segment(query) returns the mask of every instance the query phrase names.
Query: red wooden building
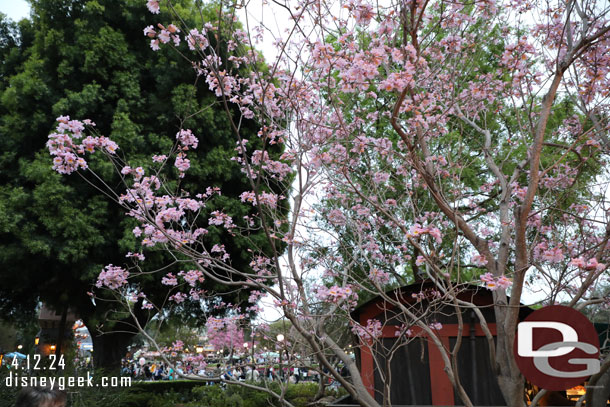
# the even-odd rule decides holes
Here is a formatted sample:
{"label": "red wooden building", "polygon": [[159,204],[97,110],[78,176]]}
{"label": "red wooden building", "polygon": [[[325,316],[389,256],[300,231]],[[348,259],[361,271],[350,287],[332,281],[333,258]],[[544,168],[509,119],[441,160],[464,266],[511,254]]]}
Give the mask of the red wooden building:
{"label": "red wooden building", "polygon": [[[384,377],[391,377],[389,394],[392,405],[442,405],[446,406],[463,404],[455,392],[445,371],[440,352],[435,344],[429,340],[420,328],[411,328],[408,334],[413,340],[406,341],[397,334],[403,322],[398,321],[395,311],[382,298],[377,297],[362,305],[352,315],[362,326],[366,326],[369,319],[379,320],[383,325],[383,332],[378,344],[373,347],[359,346],[356,355],[364,383],[368,387],[369,391],[380,403],[383,399]],[[474,404],[481,406],[506,405],[503,399],[491,366],[487,341],[478,319],[472,309],[462,309],[463,326],[461,347],[458,353],[458,369],[461,382]],[[441,324],[442,328],[437,331],[445,348],[451,349],[456,342],[458,331],[457,312],[453,306],[439,306],[430,313],[432,320]],[[468,286],[461,291],[459,298],[476,304],[484,315],[491,333],[495,336],[496,332],[492,292],[478,286]],[[421,282],[399,288],[388,294],[391,298],[400,300],[403,304],[424,309],[430,306],[430,302],[416,298],[418,293],[434,289],[434,285],[429,282]],[[388,350],[400,340],[406,343],[396,349],[390,361],[388,373],[386,365]],[[532,311],[524,306],[520,313],[520,319],[524,318]]]}

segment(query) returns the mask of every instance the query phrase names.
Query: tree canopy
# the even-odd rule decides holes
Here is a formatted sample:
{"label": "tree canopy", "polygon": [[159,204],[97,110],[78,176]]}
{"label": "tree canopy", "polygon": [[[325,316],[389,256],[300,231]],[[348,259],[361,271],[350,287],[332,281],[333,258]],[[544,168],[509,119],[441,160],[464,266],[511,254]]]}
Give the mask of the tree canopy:
{"label": "tree canopy", "polygon": [[[70,307],[83,319],[94,336],[98,361],[105,364],[117,363],[121,355],[111,344],[126,345],[129,335],[106,342],[112,349],[102,353],[103,337],[98,336],[96,326],[102,323],[112,304],[92,300],[87,294],[103,266],[109,263],[120,265],[126,263],[125,252],[138,250],[133,234],[134,220],[123,217],[123,209],[109,202],[104,194],[90,185],[91,179],[62,177],[51,169],[52,160],[42,151],[58,115],[93,119],[101,133],[121,143],[121,153],[144,163],[155,152],[171,150],[178,129],[189,128],[201,141],[191,157],[191,169],[186,177],[172,185],[175,191],[201,192],[202,184],[223,188],[223,197],[214,203],[237,218],[247,215],[239,204],[238,195],[246,186],[238,164],[226,159],[234,154],[235,142],[223,108],[190,66],[184,63],[180,54],[169,49],[152,52],[149,40],[142,34],[142,27],[154,23],[154,18],[142,11],[143,5],[138,1],[37,0],[32,2],[31,19],[15,23],[2,16],[0,27],[0,190],[0,292],[2,312],[10,314],[31,312],[39,300],[59,309]],[[254,240],[241,239],[218,230],[210,237],[225,243],[236,267],[248,270],[250,261],[245,253]],[[109,163],[94,159],[90,164],[112,184],[120,181]],[[192,26],[202,25],[189,0],[175,4]],[[171,259],[162,252],[146,253],[152,268],[167,264]],[[191,306],[185,316],[204,324],[203,307]],[[247,291],[224,294],[233,302],[238,303],[248,296]],[[247,119],[242,126],[243,133],[255,134],[257,127]],[[102,330],[127,329],[127,325],[106,323]],[[214,7],[205,8],[206,18],[215,19]],[[221,286],[210,283],[205,289],[223,291]],[[142,283],[151,285],[157,278],[152,277]],[[156,290],[159,297],[166,294],[161,290]]]}

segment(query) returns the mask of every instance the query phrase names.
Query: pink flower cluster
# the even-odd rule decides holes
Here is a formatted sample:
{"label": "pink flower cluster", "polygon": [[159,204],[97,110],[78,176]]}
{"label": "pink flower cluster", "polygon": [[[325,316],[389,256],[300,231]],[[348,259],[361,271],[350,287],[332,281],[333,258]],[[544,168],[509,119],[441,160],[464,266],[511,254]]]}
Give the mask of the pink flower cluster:
{"label": "pink flower cluster", "polygon": [[372,19],[374,18],[375,14],[373,6],[369,3],[358,0],[349,0],[344,7],[348,9],[354,18],[357,24],[365,26],[369,24]]}
{"label": "pink flower cluster", "polygon": [[379,320],[375,319],[369,319],[366,326],[363,326],[355,322],[352,328],[352,332],[362,339],[361,340],[367,341],[381,337],[383,330],[382,324]]}
{"label": "pink flower cluster", "polygon": [[92,127],[96,125],[89,120],[80,121],[74,120],[70,120],[69,116],[62,116],[57,118],[58,124],[55,132],[49,135],[46,145],[51,155],[55,156],[53,160],[53,169],[59,173],[64,174],[69,174],[79,169],[88,169],[87,161],[82,157],[86,152],[93,153],[96,148],[101,149],[110,154],[114,154],[119,147],[115,142],[105,137],[95,137],[89,136],[84,139],[81,144],[74,142],[83,136],[82,132],[86,126]]}
{"label": "pink flower cluster", "polygon": [[506,289],[512,286],[512,280],[503,275],[495,279],[491,273],[486,273],[480,276],[480,280],[485,283],[485,287],[490,290],[493,291],[500,289]]}
{"label": "pink flower cluster", "polygon": [[474,265],[478,267],[482,267],[486,265],[488,262],[485,256],[478,254],[471,256],[471,261]]}
{"label": "pink flower cluster", "polygon": [[263,256],[255,256],[253,260],[249,264],[252,269],[260,276],[267,276],[272,275],[270,269],[272,265],[272,261],[268,258]]}
{"label": "pink flower cluster", "polygon": [[581,269],[588,270],[603,271],[607,266],[603,263],[599,263],[596,258],[592,258],[587,261],[585,261],[583,257],[579,257],[571,260],[570,264]]}
{"label": "pink flower cluster", "polygon": [[442,241],[442,234],[440,230],[436,227],[430,226],[422,226],[416,222],[410,229],[406,237],[414,238],[419,237],[425,234],[432,236],[436,241],[439,245]]}
{"label": "pink flower cluster", "polygon": [[230,349],[241,347],[244,341],[244,332],[238,325],[240,321],[244,318],[242,315],[238,315],[221,318],[209,317],[206,323],[206,327],[209,343],[213,346],[215,350]]}
{"label": "pink flower cluster", "polygon": [[[265,170],[271,178],[276,178],[282,181],[287,176],[292,173],[292,168],[287,164],[281,161],[272,160],[267,151],[256,150],[252,153],[251,162],[256,166],[260,166],[260,169]],[[243,149],[239,147],[237,149],[241,156]],[[244,163],[243,159],[238,160],[242,163]],[[257,170],[257,168],[251,168],[251,170]],[[285,158],[288,156],[284,155],[282,156]]]}
{"label": "pink flower cluster", "polygon": [[191,287],[195,287],[196,283],[199,282],[203,282],[204,280],[203,274],[201,271],[197,270],[189,270],[188,272],[180,271],[177,276],[181,276]]}
{"label": "pink flower cluster", "polygon": [[173,295],[168,298],[169,300],[177,303],[178,304],[182,303],[183,302],[187,299],[187,295],[181,292],[179,292]]}
{"label": "pink flower cluster", "polygon": [[206,49],[209,45],[209,42],[207,38],[205,28],[201,33],[196,29],[192,29],[189,33],[186,38],[187,43],[190,50],[193,51],[197,49],[202,50]]}
{"label": "pink flower cluster", "polygon": [[129,276],[129,272],[121,267],[110,264],[106,266],[104,270],[99,274],[96,284],[96,287],[100,288],[104,286],[110,289],[115,290],[121,287],[127,283],[127,279]]}
{"label": "pink flower cluster", "polygon": [[357,295],[354,291],[351,286],[340,287],[336,285],[329,287],[323,286],[319,286],[316,291],[316,297],[322,301],[333,302],[337,303],[346,300],[357,300]]}
{"label": "pink flower cluster", "polygon": [[344,226],[347,222],[347,220],[345,216],[340,209],[333,209],[328,213],[327,217],[328,221],[332,224],[336,226]]}
{"label": "pink flower cluster", "polygon": [[184,150],[188,150],[189,148],[196,149],[198,145],[198,138],[191,133],[193,132],[189,129],[181,129],[176,135],[176,139],[178,139],[182,146]]}
{"label": "pink flower cluster", "polygon": [[390,274],[381,270],[377,268],[372,268],[370,272],[369,273],[369,279],[375,283],[381,286],[388,284],[390,280]]}
{"label": "pink flower cluster", "polygon": [[190,161],[186,156],[185,154],[181,153],[179,153],[176,158],[174,166],[180,171],[180,178],[184,178],[184,174],[190,167]]}
{"label": "pink flower cluster", "polygon": [[[160,48],[160,43],[164,44],[168,44],[171,40],[176,47],[180,44],[181,40],[178,34],[181,30],[171,23],[167,28],[161,24],[158,24],[159,31],[156,31],[152,25],[146,27],[143,31],[144,35],[151,38],[150,48],[154,51],[158,51]],[[156,5],[157,14],[159,10],[158,2],[154,1],[150,2],[149,3]]]}
{"label": "pink flower cluster", "polygon": [[420,302],[424,300],[433,300],[441,298],[441,294],[438,290],[432,289],[426,289],[416,293],[412,293],[411,296],[413,298],[418,302]]}
{"label": "pink flower cluster", "polygon": [[433,330],[439,331],[442,330],[443,326],[441,323],[437,322],[433,322],[428,326]]}
{"label": "pink flower cluster", "polygon": [[212,217],[210,217],[208,221],[210,225],[214,225],[219,226],[223,225],[226,229],[231,229],[235,227],[232,218],[228,215],[217,210],[211,213]]}
{"label": "pink flower cluster", "polygon": [[135,259],[142,261],[146,260],[145,259],[145,256],[141,253],[136,253],[128,252],[125,257]]}
{"label": "pink flower cluster", "polygon": [[[267,192],[263,192],[259,193],[258,197],[258,201],[261,205],[265,205],[271,208],[276,208],[278,200],[282,200],[286,198],[282,195],[278,195],[271,193]],[[256,199],[256,195],[254,192],[246,191],[241,194],[240,198],[242,202],[248,202],[255,206],[257,205]]]}
{"label": "pink flower cluster", "polygon": [[542,254],[542,259],[551,263],[558,263],[562,261],[563,261],[564,257],[563,251],[561,247],[556,247],[544,251]]}
{"label": "pink flower cluster", "polygon": [[171,273],[168,273],[167,275],[162,278],[161,282],[163,285],[174,286],[178,285],[178,281],[175,275]]}
{"label": "pink flower cluster", "polygon": [[409,329],[407,325],[403,324],[402,323],[398,330],[395,331],[395,336],[397,337],[404,336],[402,335],[409,337],[413,335],[413,331],[410,329]]}
{"label": "pink flower cluster", "polygon": [[147,4],[146,4],[149,11],[154,14],[159,14],[160,12],[159,1],[157,0],[147,0]]}

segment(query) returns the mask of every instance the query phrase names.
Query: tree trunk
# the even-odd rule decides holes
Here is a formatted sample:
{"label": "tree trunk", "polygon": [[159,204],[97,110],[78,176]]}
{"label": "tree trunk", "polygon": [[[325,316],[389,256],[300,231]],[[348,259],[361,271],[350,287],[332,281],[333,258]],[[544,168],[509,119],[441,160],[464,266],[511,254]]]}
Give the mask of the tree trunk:
{"label": "tree trunk", "polygon": [[[499,306],[494,307],[497,328],[496,357],[494,369],[497,373],[498,383],[507,407],[521,407],[525,406],[525,381],[518,368],[514,359],[513,352],[514,331],[513,330],[516,326],[511,325],[510,331],[507,331],[506,326],[502,322],[508,320],[518,320],[518,309],[508,309],[501,305],[506,304],[506,295],[499,298],[496,294],[495,301]],[[510,312],[517,313],[516,317],[508,314]]]}
{"label": "tree trunk", "polygon": [[321,375],[320,374],[320,379],[318,385],[318,389],[316,394],[314,398],[315,401],[322,399],[325,395],[325,384],[323,379]]}
{"label": "tree trunk", "polygon": [[121,366],[121,360],[125,355],[127,351],[127,347],[135,335],[134,333],[117,332],[113,333],[101,333],[93,329],[89,329],[93,343],[93,362],[95,367],[111,370],[119,370]]}
{"label": "tree trunk", "polygon": [[593,393],[592,398],[591,407],[606,407],[607,403],[610,398],[610,369],[603,374],[603,376],[597,381],[595,389],[591,392]]}
{"label": "tree trunk", "polygon": [[58,329],[58,334],[56,342],[57,343],[55,351],[55,354],[58,360],[61,355],[63,344],[66,340],[66,327],[68,310],[68,306],[64,306],[61,318]]}
{"label": "tree trunk", "polygon": [[525,403],[524,399],[525,389],[523,379],[517,380],[513,378],[505,376],[498,376],[498,383],[501,390],[506,403],[506,407],[524,407]]}

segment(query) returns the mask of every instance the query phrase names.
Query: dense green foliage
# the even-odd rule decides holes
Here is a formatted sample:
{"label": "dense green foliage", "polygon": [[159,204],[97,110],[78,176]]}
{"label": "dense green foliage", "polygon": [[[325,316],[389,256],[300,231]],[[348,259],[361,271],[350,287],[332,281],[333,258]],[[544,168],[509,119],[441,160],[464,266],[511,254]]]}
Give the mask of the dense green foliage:
{"label": "dense green foliage", "polygon": [[[95,335],[95,327],[106,319],[109,305],[99,301],[95,307],[87,294],[103,266],[107,264],[124,265],[126,252],[138,250],[132,233],[133,221],[125,216],[122,209],[78,175],[62,176],[51,170],[51,158],[45,148],[48,133],[55,127],[55,118],[61,115],[94,120],[100,133],[120,143],[120,153],[129,158],[131,164],[142,165],[154,155],[170,151],[179,127],[190,128],[200,139],[198,150],[190,154],[191,168],[187,177],[171,186],[194,193],[203,192],[207,186],[221,187],[223,195],[209,210],[221,208],[239,220],[248,212],[236,196],[248,187],[237,163],[227,159],[234,155],[235,141],[224,110],[202,80],[198,81],[193,69],[179,54],[168,48],[155,53],[142,33],[144,26],[170,20],[168,15],[152,16],[140,0],[33,0],[31,19],[16,24],[0,15],[0,203],[0,311],[5,315],[31,315],[39,299],[58,309],[73,308]],[[227,247],[236,268],[248,268],[247,248],[251,241],[228,236],[219,230],[210,232],[210,239],[220,239]],[[89,166],[120,192],[121,187],[111,165],[93,156]],[[195,26],[203,25],[189,0],[176,4],[187,21]],[[241,127],[245,138],[256,139],[257,124],[245,120]],[[151,268],[167,263],[164,253],[154,252],[146,256]],[[141,284],[154,301],[156,283],[160,277],[151,277]],[[236,302],[248,297],[246,291],[227,298]],[[131,329],[107,322],[104,329]],[[198,307],[193,307],[186,317],[198,318]],[[119,341],[107,341],[110,347],[128,340],[129,335]],[[210,6],[205,17],[216,15]]]}

